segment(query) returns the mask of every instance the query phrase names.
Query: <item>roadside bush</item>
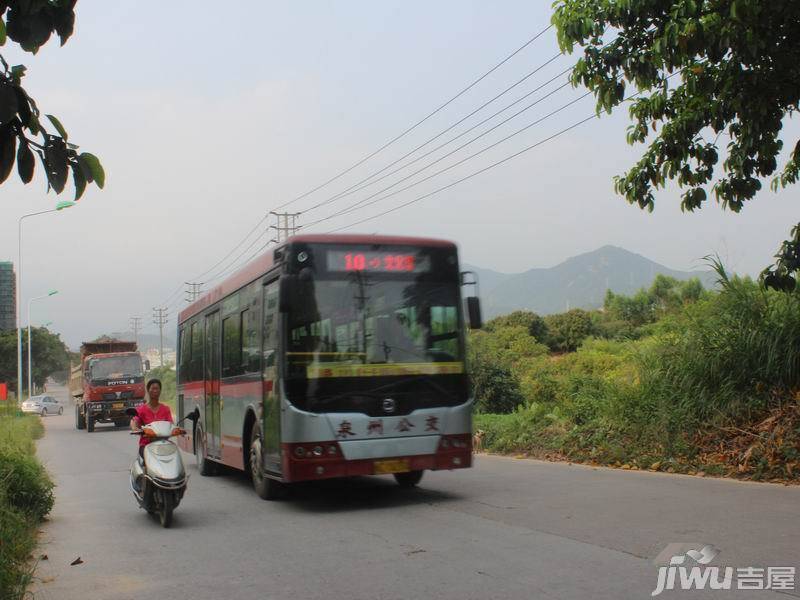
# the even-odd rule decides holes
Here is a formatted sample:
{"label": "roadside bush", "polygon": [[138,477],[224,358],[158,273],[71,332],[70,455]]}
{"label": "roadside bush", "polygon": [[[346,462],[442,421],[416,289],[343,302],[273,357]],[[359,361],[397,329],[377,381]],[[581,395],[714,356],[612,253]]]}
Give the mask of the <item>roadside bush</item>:
{"label": "roadside bush", "polygon": [[16,600],[22,598],[31,579],[33,570],[29,557],[36,543],[35,533],[38,524],[53,507],[53,484],[43,467],[36,459],[34,440],[42,435],[43,428],[38,417],[0,417],[0,597],[4,600]]}
{"label": "roadside bush", "polygon": [[473,392],[475,399],[475,408],[476,412],[497,413],[511,413],[524,399],[519,388],[519,384],[516,378],[509,369],[495,362],[489,361],[482,361],[471,364],[471,380]]}
{"label": "roadside bush", "polygon": [[16,452],[0,454],[0,487],[4,494],[7,505],[19,510],[34,520],[38,521],[45,517],[51,510],[54,502],[53,489],[53,484],[43,467],[34,456],[26,455]]}

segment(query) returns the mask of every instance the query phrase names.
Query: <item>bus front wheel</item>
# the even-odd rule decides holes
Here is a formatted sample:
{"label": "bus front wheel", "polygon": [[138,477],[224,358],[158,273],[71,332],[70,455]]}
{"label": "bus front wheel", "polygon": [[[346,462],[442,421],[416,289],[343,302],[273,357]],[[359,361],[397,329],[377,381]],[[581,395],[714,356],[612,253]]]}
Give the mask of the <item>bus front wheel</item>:
{"label": "bus front wheel", "polygon": [[216,464],[208,459],[205,450],[205,440],[202,429],[198,427],[196,430],[195,441],[195,454],[197,467],[201,476],[210,476],[216,474]]}
{"label": "bus front wheel", "polygon": [[262,435],[259,423],[255,424],[252,431],[249,458],[249,467],[252,485],[258,496],[265,500],[278,500],[286,497],[288,490],[286,484],[268,477],[264,474],[262,455]]}
{"label": "bus front wheel", "polygon": [[397,473],[393,475],[398,485],[403,488],[409,488],[414,487],[421,481],[424,471],[422,470],[419,470],[402,473]]}

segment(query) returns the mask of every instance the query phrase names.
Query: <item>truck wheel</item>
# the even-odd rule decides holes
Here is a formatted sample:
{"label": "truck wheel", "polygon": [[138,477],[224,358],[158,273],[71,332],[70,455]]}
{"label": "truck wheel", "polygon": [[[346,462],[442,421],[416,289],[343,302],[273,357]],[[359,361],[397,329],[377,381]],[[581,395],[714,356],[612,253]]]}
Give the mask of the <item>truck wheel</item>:
{"label": "truck wheel", "polygon": [[86,427],[85,418],[80,413],[80,408],[77,404],[75,407],[75,425],[77,430],[82,430]]}
{"label": "truck wheel", "polygon": [[264,473],[262,459],[262,436],[259,424],[255,424],[252,431],[249,458],[249,467],[252,484],[255,491],[259,497],[265,500],[276,500],[284,498],[288,495],[288,486],[281,482],[267,477]]}
{"label": "truck wheel", "polygon": [[206,455],[204,437],[201,428],[197,428],[194,442],[196,463],[199,473],[203,476],[210,476],[216,474],[216,464],[209,460]]}
{"label": "truck wheel", "polygon": [[95,428],[95,423],[93,418],[91,415],[87,415],[86,418],[86,428],[88,433],[94,432]]}
{"label": "truck wheel", "polygon": [[398,473],[394,474],[394,477],[399,486],[403,488],[408,488],[415,487],[420,481],[424,472],[423,470],[417,470],[404,473]]}

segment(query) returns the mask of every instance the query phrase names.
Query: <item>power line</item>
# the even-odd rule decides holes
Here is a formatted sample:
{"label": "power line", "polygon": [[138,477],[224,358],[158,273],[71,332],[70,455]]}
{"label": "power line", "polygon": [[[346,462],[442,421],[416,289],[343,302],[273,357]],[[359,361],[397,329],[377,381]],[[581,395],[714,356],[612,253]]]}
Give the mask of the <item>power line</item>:
{"label": "power line", "polygon": [[241,241],[234,246],[223,258],[202,273],[192,279],[198,280],[214,270],[235,252],[268,218],[269,214],[267,212],[244,237]]}
{"label": "power line", "polygon": [[432,196],[472,178],[515,158],[526,152],[531,150],[593,119],[598,118],[596,113],[548,137],[486,167],[426,194],[418,197],[392,208],[377,214],[329,231],[325,233],[331,233],[352,227],[386,215]]}
{"label": "power line", "polygon": [[[490,150],[555,115],[590,95],[592,92],[587,92],[577,98],[517,130],[507,136],[448,166],[411,184],[368,202],[366,201],[423,171],[458,151],[484,135],[476,137],[436,160],[378,192],[337,212],[307,224],[307,228],[330,219],[350,213],[357,209],[380,202],[427,181],[468,161]],[[523,111],[521,111],[492,127],[495,129]],[[558,88],[536,102],[538,102],[562,88]],[[560,87],[565,87],[568,83]]]}
{"label": "power line", "polygon": [[277,207],[275,211],[281,209],[310,195],[342,177],[378,154],[391,145],[405,136],[442,110],[475,86],[543,35],[552,27],[551,23],[498,63],[452,97],[421,119],[365,157],[321,184],[315,187]]}
{"label": "power line", "polygon": [[[402,161],[453,129],[519,85],[563,55],[559,53],[537,67],[510,86],[468,114],[394,161],[331,197],[303,210],[302,213],[307,213],[329,203],[362,190],[408,166],[430,154],[430,152],[384,176],[359,187],[366,182]],[[523,100],[573,69],[572,66],[540,86],[536,88],[479,123],[463,132],[455,138],[451,139],[449,143],[471,131],[482,124]]]}
{"label": "power line", "polygon": [[[441,192],[488,171],[552,140],[598,117],[600,113],[596,112],[591,115],[543,139],[485,167],[446,185],[387,210],[343,226],[331,230],[325,233],[334,233],[381,217],[428,198]],[[630,100],[643,92],[637,92],[628,96],[623,100]],[[683,69],[670,75],[667,79],[681,74]],[[582,98],[592,92],[587,92]]]}
{"label": "power line", "polygon": [[[367,201],[422,172],[489,134],[511,120],[515,118],[571,84],[566,82],[507,118],[501,121],[453,150],[430,162],[419,169],[370,195],[340,211],[335,214],[344,214],[361,205]],[[564,71],[501,110],[488,117],[456,136],[425,153],[408,163],[383,176],[360,189],[363,189],[404,169],[427,157],[467,134],[519,102],[545,87],[560,77],[564,75]],[[309,227],[317,222],[312,222]]]}

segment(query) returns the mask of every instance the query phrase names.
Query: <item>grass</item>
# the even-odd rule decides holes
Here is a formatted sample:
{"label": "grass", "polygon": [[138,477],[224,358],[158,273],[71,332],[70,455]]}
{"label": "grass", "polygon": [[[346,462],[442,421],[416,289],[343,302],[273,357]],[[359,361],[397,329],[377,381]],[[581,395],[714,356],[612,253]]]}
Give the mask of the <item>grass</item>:
{"label": "grass", "polygon": [[38,524],[51,510],[53,503],[53,484],[46,472],[35,456],[35,440],[43,435],[44,429],[38,416],[1,416],[0,421],[0,597],[4,600],[18,600],[24,597],[25,592],[32,579],[34,568],[29,558],[36,545],[36,532]]}
{"label": "grass", "polygon": [[730,278],[720,269],[721,290],[654,323],[641,339],[623,341],[587,340],[576,352],[553,356],[539,356],[515,361],[510,365],[525,400],[510,414],[477,414],[475,427],[484,450],[637,468],[727,475],[762,480],[800,480],[800,293],[767,292],[748,279]]}

